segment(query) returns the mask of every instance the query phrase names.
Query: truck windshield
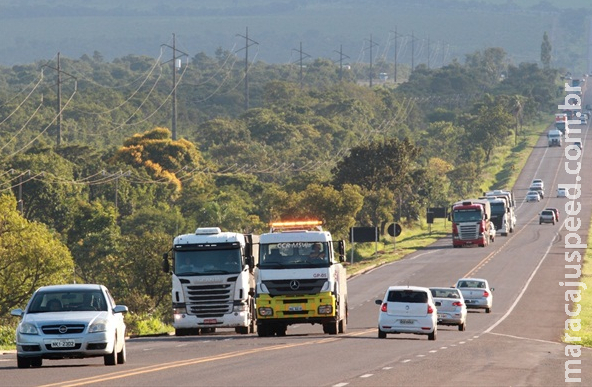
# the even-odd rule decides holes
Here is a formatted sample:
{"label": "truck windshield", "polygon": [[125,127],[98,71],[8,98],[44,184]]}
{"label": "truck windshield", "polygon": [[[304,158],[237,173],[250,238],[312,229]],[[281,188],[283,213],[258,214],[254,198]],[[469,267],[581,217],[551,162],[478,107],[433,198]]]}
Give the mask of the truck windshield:
{"label": "truck windshield", "polygon": [[328,244],[325,242],[286,242],[288,243],[260,244],[260,252],[259,267],[266,269],[301,268],[322,267],[326,267],[329,263]]}
{"label": "truck windshield", "polygon": [[198,275],[227,274],[240,273],[242,269],[242,262],[240,249],[234,249],[212,250],[200,249],[202,250],[193,250],[175,251],[174,273],[178,275]]}
{"label": "truck windshield", "polygon": [[481,210],[475,209],[453,209],[453,220],[456,222],[466,222],[473,221],[477,222],[482,220],[483,218]]}
{"label": "truck windshield", "polygon": [[496,203],[492,202],[491,205],[491,211],[493,216],[493,214],[498,215],[502,215],[506,213],[505,203],[501,202],[500,203]]}

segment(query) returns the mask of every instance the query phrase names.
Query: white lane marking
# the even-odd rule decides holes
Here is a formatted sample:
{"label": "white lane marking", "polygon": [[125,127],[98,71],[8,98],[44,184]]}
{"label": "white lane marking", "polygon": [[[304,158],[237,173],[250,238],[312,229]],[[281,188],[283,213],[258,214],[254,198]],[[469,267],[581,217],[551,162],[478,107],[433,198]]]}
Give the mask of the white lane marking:
{"label": "white lane marking", "polygon": [[373,376],[373,374],[363,374],[365,375],[361,375],[360,378],[367,378]]}
{"label": "white lane marking", "polygon": [[407,360],[403,360],[402,363],[406,363],[411,361],[411,359],[405,359]]}
{"label": "white lane marking", "polygon": [[347,383],[343,382],[345,383],[339,383],[332,386],[334,387],[342,387],[347,385],[350,383]]}
{"label": "white lane marking", "polygon": [[[536,267],[533,271],[520,292],[516,298],[514,302],[503,316],[486,330],[485,329],[484,333],[489,333],[506,319],[513,311],[516,306],[523,296],[527,289],[529,285],[532,281],[548,255],[551,248],[552,248],[555,238],[552,238],[544,255]],[[557,234],[561,231],[562,225]]]}
{"label": "white lane marking", "polygon": [[512,335],[507,334],[495,333],[491,332],[490,334],[495,335],[506,337],[514,338],[516,339],[533,341],[545,343],[554,344],[561,344],[563,343],[551,341],[546,340],[538,339],[523,337]]}

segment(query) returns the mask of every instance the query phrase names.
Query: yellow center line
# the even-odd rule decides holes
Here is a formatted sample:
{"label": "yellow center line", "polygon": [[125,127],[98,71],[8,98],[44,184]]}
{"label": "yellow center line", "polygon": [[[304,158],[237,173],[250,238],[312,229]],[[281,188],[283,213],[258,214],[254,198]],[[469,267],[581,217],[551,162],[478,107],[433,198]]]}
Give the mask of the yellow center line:
{"label": "yellow center line", "polygon": [[327,338],[299,343],[277,345],[244,351],[237,351],[213,356],[172,362],[151,366],[142,367],[127,371],[120,371],[114,374],[104,375],[100,375],[38,386],[41,387],[64,386],[78,386],[108,381],[144,374],[180,367],[239,357],[262,352],[293,348],[307,345],[322,344],[336,341],[342,339],[347,336],[360,336],[371,332],[374,330],[367,330],[354,333],[350,333],[336,337]]}

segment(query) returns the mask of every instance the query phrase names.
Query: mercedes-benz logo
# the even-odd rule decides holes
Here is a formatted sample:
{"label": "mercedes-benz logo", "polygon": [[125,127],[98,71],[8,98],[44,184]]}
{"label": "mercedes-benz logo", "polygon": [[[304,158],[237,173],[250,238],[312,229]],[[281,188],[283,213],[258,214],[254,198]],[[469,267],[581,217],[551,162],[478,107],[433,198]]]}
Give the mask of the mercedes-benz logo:
{"label": "mercedes-benz logo", "polygon": [[291,290],[298,290],[300,286],[300,285],[299,281],[295,280],[291,280],[293,281],[290,281],[290,286]]}
{"label": "mercedes-benz logo", "polygon": [[67,326],[63,325],[62,324],[59,328],[59,333],[63,334],[67,332],[68,330]]}

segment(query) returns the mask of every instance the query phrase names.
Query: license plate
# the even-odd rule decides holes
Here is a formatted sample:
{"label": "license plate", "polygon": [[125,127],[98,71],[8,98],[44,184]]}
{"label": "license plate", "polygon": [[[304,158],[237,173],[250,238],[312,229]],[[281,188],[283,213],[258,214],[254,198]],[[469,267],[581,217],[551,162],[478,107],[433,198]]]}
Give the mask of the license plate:
{"label": "license plate", "polygon": [[301,311],[303,310],[302,306],[291,306],[287,309],[290,311]]}
{"label": "license plate", "polygon": [[51,345],[52,348],[71,348],[75,347],[75,341],[73,340],[62,339],[58,340],[52,340]]}
{"label": "license plate", "polygon": [[438,318],[441,319],[445,318],[447,316],[444,314],[438,314]]}
{"label": "license plate", "polygon": [[204,319],[204,324],[216,324],[217,322],[217,320],[215,319]]}
{"label": "license plate", "polygon": [[402,319],[401,321],[400,319],[400,324],[409,325],[414,323],[414,320],[406,319]]}
{"label": "license plate", "polygon": [[474,302],[472,301],[474,300],[465,300],[465,303],[469,304]]}

